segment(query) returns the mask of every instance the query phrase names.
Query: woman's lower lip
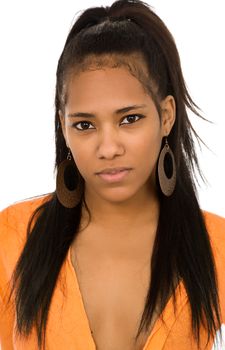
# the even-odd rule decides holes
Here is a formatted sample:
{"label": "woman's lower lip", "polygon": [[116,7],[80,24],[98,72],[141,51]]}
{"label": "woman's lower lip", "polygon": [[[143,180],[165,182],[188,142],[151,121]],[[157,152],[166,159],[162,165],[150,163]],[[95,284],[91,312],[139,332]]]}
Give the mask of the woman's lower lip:
{"label": "woman's lower lip", "polygon": [[98,174],[104,181],[112,183],[113,182],[118,182],[125,178],[129,172],[131,170],[129,169],[130,170],[125,170],[118,172],[114,174],[106,173],[102,173]]}

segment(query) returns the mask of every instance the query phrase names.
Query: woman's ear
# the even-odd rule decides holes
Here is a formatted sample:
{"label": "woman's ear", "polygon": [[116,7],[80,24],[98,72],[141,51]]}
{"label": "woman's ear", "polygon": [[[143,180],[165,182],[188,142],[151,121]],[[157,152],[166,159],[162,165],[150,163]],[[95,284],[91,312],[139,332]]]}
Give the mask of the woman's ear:
{"label": "woman's ear", "polygon": [[172,128],[175,122],[176,116],[176,105],[174,97],[172,95],[168,95],[165,99],[162,100],[160,104],[161,106],[161,117],[162,115],[161,125],[162,137],[167,136],[169,135]]}
{"label": "woman's ear", "polygon": [[[58,113],[59,117],[61,126],[63,135],[66,143],[67,144],[66,134],[65,127],[65,117],[60,109]],[[68,148],[68,145],[67,146]]]}

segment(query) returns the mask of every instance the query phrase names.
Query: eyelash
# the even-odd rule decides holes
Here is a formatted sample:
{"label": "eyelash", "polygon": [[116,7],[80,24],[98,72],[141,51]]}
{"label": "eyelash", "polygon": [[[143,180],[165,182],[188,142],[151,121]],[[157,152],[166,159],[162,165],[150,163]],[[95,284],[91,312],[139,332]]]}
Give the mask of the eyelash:
{"label": "eyelash", "polygon": [[[129,124],[127,125],[132,124],[138,121],[143,118],[144,118],[144,116],[140,114],[130,114],[132,115],[128,115],[122,119],[125,119],[129,117],[139,117],[139,119],[133,122],[129,123],[124,123],[126,124],[124,125]],[[79,131],[85,131],[90,130],[93,128],[89,129],[90,128],[86,129],[81,129],[77,128],[77,125],[82,123],[86,123],[90,125],[91,123],[88,121],[82,120],[84,121],[81,121],[77,123],[72,124],[72,127],[76,128]]]}

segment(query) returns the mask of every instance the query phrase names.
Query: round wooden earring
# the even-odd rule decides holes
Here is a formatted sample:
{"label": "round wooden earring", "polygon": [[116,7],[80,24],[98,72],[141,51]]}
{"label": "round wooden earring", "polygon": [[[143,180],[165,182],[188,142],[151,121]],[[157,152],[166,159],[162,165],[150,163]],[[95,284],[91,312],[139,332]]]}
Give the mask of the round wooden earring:
{"label": "round wooden earring", "polygon": [[[165,196],[171,196],[174,191],[176,183],[176,168],[175,159],[173,153],[168,144],[167,140],[166,138],[166,142],[163,148],[160,153],[158,164],[158,174],[159,182],[161,190]],[[172,162],[172,173],[170,177],[168,177],[165,171],[165,157],[167,157],[168,156],[171,158]]]}
{"label": "round wooden earring", "polygon": [[[64,207],[69,208],[73,208],[80,202],[83,190],[79,175],[78,175],[70,158],[65,160],[60,163],[57,174],[56,183],[56,191],[57,197],[59,201]],[[77,178],[75,189],[74,186],[74,181],[71,181],[71,179],[73,179]]]}

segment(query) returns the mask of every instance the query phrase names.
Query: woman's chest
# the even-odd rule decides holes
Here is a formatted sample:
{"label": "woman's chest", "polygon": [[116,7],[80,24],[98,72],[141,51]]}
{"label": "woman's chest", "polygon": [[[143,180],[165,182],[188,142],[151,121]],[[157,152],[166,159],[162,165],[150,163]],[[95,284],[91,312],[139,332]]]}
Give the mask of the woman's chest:
{"label": "woman's chest", "polygon": [[146,295],[149,287],[150,279],[150,258],[145,255],[137,259],[132,259],[132,255],[113,259],[112,257],[103,256],[92,249],[90,250],[74,246],[71,259],[75,270],[86,314],[95,344],[98,350],[115,350],[119,349],[136,350],[142,350],[156,318],[154,318],[147,332],[142,332],[135,344],[135,338],[144,308]]}

